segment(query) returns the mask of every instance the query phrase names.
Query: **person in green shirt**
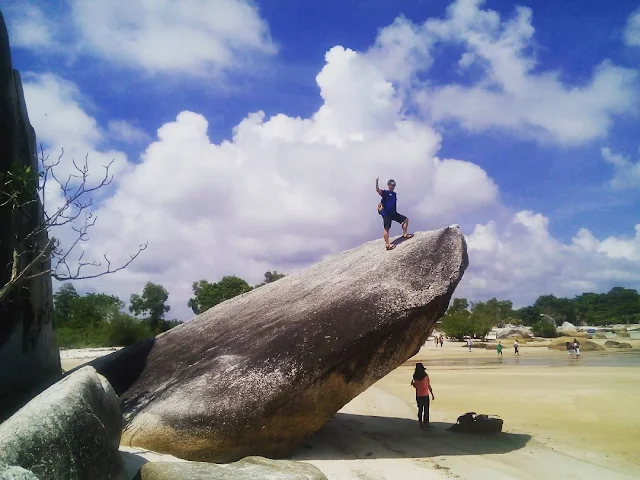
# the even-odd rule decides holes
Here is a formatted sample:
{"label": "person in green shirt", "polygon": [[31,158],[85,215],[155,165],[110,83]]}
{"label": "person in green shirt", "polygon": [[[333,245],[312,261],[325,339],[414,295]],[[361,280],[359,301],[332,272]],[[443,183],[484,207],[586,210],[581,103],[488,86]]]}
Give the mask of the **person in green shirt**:
{"label": "person in green shirt", "polygon": [[502,356],[502,347],[501,342],[499,342],[496,347],[497,353],[500,356]]}

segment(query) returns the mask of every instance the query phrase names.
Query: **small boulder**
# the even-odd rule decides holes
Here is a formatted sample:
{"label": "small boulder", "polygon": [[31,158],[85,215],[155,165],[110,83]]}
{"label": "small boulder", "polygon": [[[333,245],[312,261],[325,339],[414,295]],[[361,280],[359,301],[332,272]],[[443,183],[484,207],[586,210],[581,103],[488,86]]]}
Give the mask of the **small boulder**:
{"label": "small boulder", "polygon": [[84,367],[56,383],[33,399],[0,426],[0,462],[10,465],[15,465],[31,470],[40,480],[57,479],[79,480],[83,479],[100,480],[118,480],[127,478],[123,463],[118,451],[122,426],[122,418],[117,396],[110,384],[91,367]]}
{"label": "small boulder", "polygon": [[609,340],[605,342],[605,347],[614,348],[618,348],[620,344],[621,343],[613,340]]}
{"label": "small boulder", "polygon": [[616,332],[616,337],[619,338],[631,338],[631,334],[629,332],[625,331],[620,331]]}
{"label": "small boulder", "polygon": [[513,328],[505,329],[497,334],[496,338],[500,340],[510,339],[515,340],[531,339],[532,337],[531,333],[524,327]]}
{"label": "small boulder", "polygon": [[[560,337],[553,339],[551,343],[548,348],[554,350],[566,350],[566,342],[573,343],[573,337],[568,337]],[[596,343],[588,340],[584,339],[580,341],[580,348],[581,352],[601,351],[605,349]]]}
{"label": "small boulder", "polygon": [[600,332],[596,332],[594,335],[594,338],[599,339],[605,339],[607,338],[605,334]]}
{"label": "small boulder", "polygon": [[570,334],[574,334],[578,332],[578,330],[575,325],[569,322],[565,321],[566,322],[563,322],[559,329],[561,333],[569,335]]}
{"label": "small boulder", "polygon": [[199,462],[154,462],[146,463],[140,471],[139,478],[143,480],[248,480],[260,479],[281,480],[327,480],[324,474],[313,465],[301,462],[280,460],[272,460],[260,457],[247,457],[239,461],[228,465]]}
{"label": "small boulder", "polygon": [[617,348],[621,349],[632,348],[632,345],[628,343],[619,343]]}
{"label": "small boulder", "polygon": [[37,476],[30,471],[20,467],[12,466],[8,466],[0,463],[0,480],[39,480]]}

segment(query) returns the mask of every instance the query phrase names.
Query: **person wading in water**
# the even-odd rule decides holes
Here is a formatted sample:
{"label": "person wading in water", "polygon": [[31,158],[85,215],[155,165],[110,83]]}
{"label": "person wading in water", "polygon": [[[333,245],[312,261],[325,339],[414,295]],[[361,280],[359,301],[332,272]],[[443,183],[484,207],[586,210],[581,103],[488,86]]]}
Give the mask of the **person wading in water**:
{"label": "person wading in water", "polygon": [[405,216],[397,212],[397,197],[395,191],[396,182],[391,178],[387,184],[389,190],[383,190],[379,188],[379,177],[376,180],[376,191],[381,197],[381,201],[378,207],[378,213],[382,216],[384,229],[383,236],[387,250],[395,249],[395,245],[389,242],[389,230],[393,221],[400,223],[402,227],[403,233],[402,238],[409,239],[415,235],[407,233],[408,229],[409,219]]}
{"label": "person wading in water", "polygon": [[430,405],[429,394],[431,394],[432,400],[435,400],[429,377],[423,364],[417,362],[411,383],[411,384],[416,390],[416,400],[418,408],[418,418],[420,428],[429,428],[429,409]]}

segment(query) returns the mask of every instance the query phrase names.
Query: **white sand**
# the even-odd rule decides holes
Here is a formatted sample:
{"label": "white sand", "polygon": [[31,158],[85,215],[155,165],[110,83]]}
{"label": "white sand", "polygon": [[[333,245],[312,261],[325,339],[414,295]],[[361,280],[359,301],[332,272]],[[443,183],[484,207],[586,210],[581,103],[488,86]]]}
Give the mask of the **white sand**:
{"label": "white sand", "polygon": [[112,353],[124,347],[102,347],[100,348],[68,349],[60,349],[60,357],[63,371],[68,371],[78,366],[91,361],[95,359]]}

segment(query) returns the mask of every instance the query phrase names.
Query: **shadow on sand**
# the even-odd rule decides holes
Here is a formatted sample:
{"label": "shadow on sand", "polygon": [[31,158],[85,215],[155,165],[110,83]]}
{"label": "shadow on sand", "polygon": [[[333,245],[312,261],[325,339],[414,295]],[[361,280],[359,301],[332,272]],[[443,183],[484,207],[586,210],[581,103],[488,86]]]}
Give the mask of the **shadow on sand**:
{"label": "shadow on sand", "polygon": [[525,434],[503,433],[487,436],[464,434],[447,431],[451,423],[433,422],[428,430],[420,430],[417,421],[404,418],[382,417],[338,413],[328,422],[324,428],[309,438],[291,457],[296,460],[309,460],[387,458],[419,458],[449,455],[470,455],[507,453],[524,447],[532,437]]}

